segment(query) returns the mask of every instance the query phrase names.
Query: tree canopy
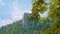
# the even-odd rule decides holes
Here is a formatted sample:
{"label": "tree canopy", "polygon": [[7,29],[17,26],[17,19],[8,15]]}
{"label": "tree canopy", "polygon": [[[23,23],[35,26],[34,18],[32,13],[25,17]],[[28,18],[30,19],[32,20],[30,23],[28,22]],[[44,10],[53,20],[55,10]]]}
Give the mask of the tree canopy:
{"label": "tree canopy", "polygon": [[[44,33],[45,34],[46,33],[46,34],[58,34],[58,32],[60,32],[60,0],[49,0],[49,1],[45,2],[46,0],[32,0],[33,6],[32,6],[32,13],[31,12],[32,20],[38,19],[39,16],[40,16],[40,14],[42,14],[45,12],[49,9],[49,11],[48,11],[48,16],[47,17],[45,17],[47,19],[47,18],[53,19],[54,22],[52,24],[50,24],[50,27],[48,29],[45,28],[46,29],[45,32],[42,33],[40,33],[43,34]],[[40,22],[44,22],[44,18],[40,18],[40,20],[39,20]],[[42,31],[44,31],[44,27]],[[48,7],[48,5],[50,6]],[[39,13],[41,13],[39,14]],[[49,30],[47,31],[47,30]]]}

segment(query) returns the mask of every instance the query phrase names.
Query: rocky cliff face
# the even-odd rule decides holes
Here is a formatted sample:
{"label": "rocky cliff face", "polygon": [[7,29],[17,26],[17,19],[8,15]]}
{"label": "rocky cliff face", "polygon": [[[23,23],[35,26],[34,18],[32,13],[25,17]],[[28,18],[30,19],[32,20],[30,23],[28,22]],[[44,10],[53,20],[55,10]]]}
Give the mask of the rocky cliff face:
{"label": "rocky cliff face", "polygon": [[23,19],[23,24],[22,24],[24,28],[27,28],[29,22],[28,19],[30,18],[30,14],[29,13],[25,13]]}
{"label": "rocky cliff face", "polygon": [[28,13],[25,13],[23,19],[23,27],[27,29],[32,28],[33,26],[35,29],[37,24],[38,26],[39,19],[35,20],[34,19],[31,23],[29,20],[29,18],[32,16]]}

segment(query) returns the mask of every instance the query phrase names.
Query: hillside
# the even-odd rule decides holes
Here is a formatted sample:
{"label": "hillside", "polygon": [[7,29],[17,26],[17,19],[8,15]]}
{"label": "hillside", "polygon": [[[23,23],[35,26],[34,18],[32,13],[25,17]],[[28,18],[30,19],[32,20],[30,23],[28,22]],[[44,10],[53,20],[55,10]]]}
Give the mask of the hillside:
{"label": "hillside", "polygon": [[1,28],[0,30],[0,34],[22,34],[23,29],[22,28],[22,20],[15,22],[14,23]]}
{"label": "hillside", "polygon": [[[2,28],[0,28],[0,34],[49,34],[49,33],[52,33],[50,32],[49,27],[50,27],[50,25],[52,25],[53,26],[54,24],[53,23],[55,21],[51,19],[46,19],[44,18],[45,20],[43,21],[43,23],[40,21],[40,22],[38,20],[41,19],[41,18],[38,19],[37,20],[34,20],[32,21],[31,22],[28,20],[30,18],[30,14],[29,13],[25,13],[24,16],[22,20],[20,20],[6,26],[2,26]],[[60,30],[58,31],[58,33],[55,33],[58,34],[60,32]],[[54,26],[55,28],[56,26]],[[52,25],[53,24],[53,25]],[[53,28],[53,27],[52,27]]]}
{"label": "hillside", "polygon": [[[5,26],[3,26],[0,30],[0,34],[40,34],[40,30],[41,28],[39,27],[43,27],[39,25],[41,24],[38,25],[35,24],[34,26],[33,23],[29,23],[29,25],[27,29],[25,28],[27,27],[23,27],[22,22],[22,20],[18,21],[17,21],[12,24]],[[42,24],[43,26],[47,26],[43,24]]]}
{"label": "hillside", "polygon": [[[30,23],[30,24],[27,29],[25,27],[23,27],[23,25],[22,25],[22,20],[14,22],[13,24],[10,24],[6,26],[2,26],[2,28],[0,29],[0,34],[40,34],[40,30],[39,29],[40,29],[39,26],[36,25],[34,26],[34,25],[32,25],[33,23]],[[32,26],[31,26],[32,25]],[[33,26],[33,27],[32,27]],[[36,26],[36,27],[35,27]],[[29,27],[30,27],[30,28]]]}
{"label": "hillside", "polygon": [[[13,23],[13,24],[10,24],[6,26],[2,26],[2,28],[0,29],[0,34],[33,34],[33,32],[35,32],[36,31],[36,34],[38,33],[40,33],[40,30],[39,30],[40,28],[39,26],[37,27],[37,24],[38,22],[37,21],[30,22],[28,20],[30,14],[29,13],[25,13],[24,16],[22,20],[20,20]],[[33,24],[35,24],[34,26]],[[36,27],[35,26],[36,26]],[[35,34],[35,33],[34,34]]]}
{"label": "hillside", "polygon": [[44,24],[46,25],[42,24],[41,24],[37,21],[39,20],[35,20],[31,22],[29,22],[28,17],[29,19],[30,15],[29,13],[25,13],[23,19],[15,22],[12,24],[6,25],[8,26],[3,26],[0,30],[0,34],[40,34],[40,32],[43,25],[43,27],[48,25]]}

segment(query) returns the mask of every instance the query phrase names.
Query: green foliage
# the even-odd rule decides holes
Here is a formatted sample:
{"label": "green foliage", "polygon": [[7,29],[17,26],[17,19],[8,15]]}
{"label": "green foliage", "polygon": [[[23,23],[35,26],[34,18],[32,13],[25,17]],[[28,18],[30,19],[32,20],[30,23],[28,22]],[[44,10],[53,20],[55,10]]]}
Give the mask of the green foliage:
{"label": "green foliage", "polygon": [[[43,29],[41,34],[46,34],[44,33],[49,34],[58,34],[58,33],[60,30],[60,0],[50,0],[50,4],[48,1],[48,3],[43,0],[35,0],[35,2],[33,2],[32,13],[32,17],[34,18],[38,17],[37,18],[39,17],[37,16],[41,16],[36,14],[43,13],[47,10],[47,7],[49,9],[48,16],[46,18],[49,18],[54,20],[54,21],[51,25],[50,23],[50,27],[46,30],[45,29],[46,32],[42,32],[45,30]],[[42,18],[40,18],[39,22],[42,23],[45,21],[47,20],[45,19],[45,20]],[[46,6],[49,5],[49,8]],[[34,17],[34,16],[35,16],[36,17]],[[47,31],[47,30],[48,30],[49,31]]]}
{"label": "green foliage", "polygon": [[22,19],[21,21],[13,22],[15,23],[5,26],[7,27],[2,27],[0,31],[0,34],[19,34],[23,32],[23,31],[22,27],[23,29],[22,24]]}
{"label": "green foliage", "polygon": [[43,0],[32,0],[33,2],[32,10],[32,14],[31,15],[33,20],[38,19],[39,15],[39,13],[44,13],[47,9],[47,3]]}

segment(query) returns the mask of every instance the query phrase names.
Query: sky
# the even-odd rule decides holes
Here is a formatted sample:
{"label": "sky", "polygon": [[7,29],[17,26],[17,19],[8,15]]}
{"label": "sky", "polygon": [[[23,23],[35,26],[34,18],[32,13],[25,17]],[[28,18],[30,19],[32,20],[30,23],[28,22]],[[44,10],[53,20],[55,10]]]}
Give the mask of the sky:
{"label": "sky", "polygon": [[[14,21],[21,20],[23,17],[24,13],[31,13],[32,5],[32,1],[30,0],[0,0],[0,27],[5,25],[13,23]],[[46,16],[48,12],[43,13],[45,14],[41,14],[41,17],[46,17]]]}

